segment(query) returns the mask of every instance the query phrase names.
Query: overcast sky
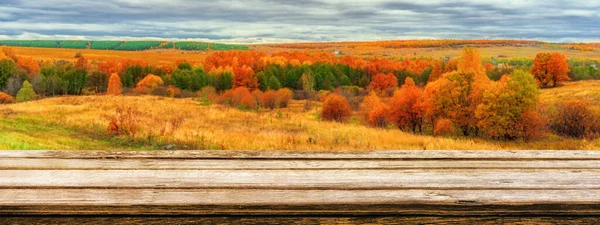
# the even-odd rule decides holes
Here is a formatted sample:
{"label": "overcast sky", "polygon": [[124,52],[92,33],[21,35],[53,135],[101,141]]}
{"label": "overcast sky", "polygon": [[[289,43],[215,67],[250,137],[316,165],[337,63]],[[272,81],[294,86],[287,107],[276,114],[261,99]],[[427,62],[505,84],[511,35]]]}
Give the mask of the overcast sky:
{"label": "overcast sky", "polygon": [[197,1],[183,0],[0,0],[0,39],[167,39],[171,40],[188,39],[246,43],[308,41],[331,41],[409,39],[533,39],[555,42],[577,42],[600,41],[600,1],[552,0],[543,1],[523,0],[508,0],[504,1],[488,0],[453,1],[423,0],[275,0],[250,0],[238,1],[216,0]]}

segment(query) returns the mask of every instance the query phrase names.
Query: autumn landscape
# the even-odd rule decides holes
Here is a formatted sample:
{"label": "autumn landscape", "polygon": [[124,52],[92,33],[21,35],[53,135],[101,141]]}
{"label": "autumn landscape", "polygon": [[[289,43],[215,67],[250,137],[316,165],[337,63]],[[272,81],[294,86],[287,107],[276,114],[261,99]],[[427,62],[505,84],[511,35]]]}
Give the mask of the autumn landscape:
{"label": "autumn landscape", "polygon": [[[461,149],[599,149],[600,144],[600,43],[597,39],[596,4],[587,5],[588,9],[549,3],[527,3],[511,2],[503,6],[483,1],[413,3],[380,1],[306,2],[306,11],[295,10],[302,2],[216,4],[211,2],[151,2],[147,4],[132,1],[82,2],[60,6],[49,1],[38,4],[16,1],[4,14],[0,35],[0,149],[224,149],[278,150]],[[23,12],[30,12],[31,17],[23,17]]]}
{"label": "autumn landscape", "polygon": [[7,149],[334,149],[592,149],[600,147],[600,109],[595,103],[600,97],[600,77],[597,44],[554,44],[536,41],[498,40],[414,40],[407,41],[234,45],[211,45],[198,43],[190,50],[169,42],[127,41],[115,42],[112,46],[131,45],[139,49],[97,48],[92,41],[73,47],[67,47],[58,40],[41,48],[26,42],[3,42],[0,65],[0,83],[2,87],[0,112],[0,148]]}

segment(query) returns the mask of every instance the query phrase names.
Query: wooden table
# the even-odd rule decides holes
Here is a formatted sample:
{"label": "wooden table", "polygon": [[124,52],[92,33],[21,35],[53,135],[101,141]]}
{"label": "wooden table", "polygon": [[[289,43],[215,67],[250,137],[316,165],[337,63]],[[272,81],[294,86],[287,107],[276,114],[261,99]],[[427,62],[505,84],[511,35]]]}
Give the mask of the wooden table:
{"label": "wooden table", "polygon": [[555,223],[600,223],[600,151],[0,151],[0,217],[0,224],[21,223],[144,223],[173,224],[192,223],[364,223],[396,223],[413,224],[429,222],[497,224],[550,222]]}

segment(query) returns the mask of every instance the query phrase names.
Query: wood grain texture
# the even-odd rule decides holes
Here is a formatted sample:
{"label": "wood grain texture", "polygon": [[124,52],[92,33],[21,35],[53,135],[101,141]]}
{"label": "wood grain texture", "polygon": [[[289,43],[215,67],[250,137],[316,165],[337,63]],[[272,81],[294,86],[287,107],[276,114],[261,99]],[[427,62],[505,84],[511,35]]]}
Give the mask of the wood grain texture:
{"label": "wood grain texture", "polygon": [[[0,151],[0,216],[12,216],[5,223],[42,223],[51,217],[55,223],[86,223],[83,219],[72,219],[67,216],[83,216],[91,221],[123,223],[134,221],[150,224],[162,220],[162,224],[209,223],[278,223],[287,224],[295,222],[335,224],[339,221],[350,223],[398,223],[411,224],[422,223],[533,224],[543,223],[545,219],[559,223],[570,221],[585,223],[597,223],[600,215],[600,151],[321,151],[56,151]],[[160,218],[175,218],[167,222]]]}

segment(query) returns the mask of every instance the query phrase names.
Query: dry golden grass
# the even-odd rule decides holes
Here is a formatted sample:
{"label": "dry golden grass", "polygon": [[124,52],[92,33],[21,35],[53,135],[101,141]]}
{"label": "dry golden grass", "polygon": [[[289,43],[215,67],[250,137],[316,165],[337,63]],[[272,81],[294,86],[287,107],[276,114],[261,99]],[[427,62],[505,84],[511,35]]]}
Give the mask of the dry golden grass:
{"label": "dry golden grass", "polygon": [[[27,103],[0,106],[0,111],[11,111],[10,115],[5,116],[4,121],[19,118],[38,118],[34,121],[61,125],[69,128],[87,132],[103,132],[109,123],[108,117],[115,115],[115,108],[121,106],[131,106],[139,110],[141,131],[137,136],[137,140],[160,139],[162,143],[175,143],[177,148],[212,149],[255,149],[259,150],[290,149],[304,150],[317,149],[460,149],[501,149],[499,145],[492,144],[477,140],[460,140],[408,134],[395,129],[381,129],[369,128],[359,124],[345,124],[318,121],[316,108],[307,112],[298,112],[294,109],[255,112],[247,112],[218,105],[200,106],[197,101],[190,99],[175,99],[150,96],[80,96],[51,98]],[[185,118],[182,126],[171,134],[160,137],[161,130],[165,128],[169,130],[168,119],[182,116]],[[51,136],[47,138],[59,138]]]}
{"label": "dry golden grass", "polygon": [[549,104],[559,101],[571,100],[578,99],[583,99],[588,100],[594,103],[600,102],[600,81],[594,80],[586,81],[567,82],[562,86],[555,88],[542,89],[540,97],[540,100],[542,103]]}

